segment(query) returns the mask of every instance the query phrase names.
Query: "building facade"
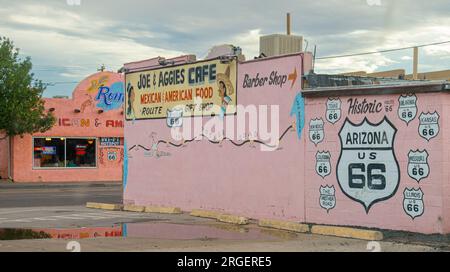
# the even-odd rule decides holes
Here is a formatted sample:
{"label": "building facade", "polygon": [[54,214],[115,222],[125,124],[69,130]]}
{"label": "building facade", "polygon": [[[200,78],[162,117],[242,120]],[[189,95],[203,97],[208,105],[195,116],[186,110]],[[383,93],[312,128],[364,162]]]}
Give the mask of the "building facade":
{"label": "building facade", "polygon": [[[131,100],[126,97],[126,108],[130,113],[126,120],[125,131],[126,143],[128,148],[124,192],[125,204],[168,206],[177,206],[185,210],[208,209],[244,215],[255,218],[276,217],[299,221],[304,221],[303,185],[301,181],[302,170],[298,169],[304,158],[302,147],[303,140],[296,131],[301,122],[296,122],[298,114],[293,109],[293,104],[301,89],[301,74],[311,69],[312,59],[311,54],[298,53],[237,63],[231,60],[222,64],[216,60],[176,65],[169,67],[156,67],[149,64],[126,75],[127,90],[137,91],[130,94]],[[162,103],[144,98],[149,93],[167,95],[168,90],[191,90],[196,94],[196,89],[211,90],[206,100],[196,102],[193,97],[179,99],[180,109],[176,103]],[[182,70],[187,82],[192,75],[193,84],[179,82],[166,89],[158,82],[160,75],[173,74]],[[216,63],[217,78],[196,83],[195,74],[190,74],[191,69],[202,71],[204,67],[210,67]],[[211,113],[199,110],[195,116],[186,118],[191,115],[192,104],[196,108],[212,110],[208,105],[216,105],[217,111],[212,118]],[[153,79],[156,74],[156,81],[146,88],[139,89],[139,79],[149,77]],[[163,107],[153,119],[150,109]]]}
{"label": "building facade", "polygon": [[[44,98],[46,111],[52,111],[56,118],[56,124],[49,131],[21,137],[17,136],[10,139],[10,156],[2,156],[1,161],[2,177],[9,177],[16,182],[94,182],[115,181],[120,182],[122,178],[123,150],[123,129],[124,125],[123,110],[124,93],[123,88],[123,75],[111,72],[101,72],[90,76],[82,81],[74,90],[71,98]],[[8,151],[8,141],[3,141],[1,149]]]}
{"label": "building facade", "polygon": [[[449,136],[450,85],[446,81],[434,82],[381,82],[363,85],[302,89],[301,76],[311,68],[311,55],[300,53],[236,63],[228,62],[230,69],[217,65],[217,77],[211,78],[209,69],[215,60],[159,67],[137,69],[125,76],[127,89],[125,133],[126,143],[124,204],[179,207],[186,211],[201,209],[244,216],[255,219],[272,219],[330,225],[355,226],[426,233],[450,233],[450,164]],[[192,89],[194,95],[197,89],[211,90],[209,100],[197,102],[185,92]],[[191,85],[176,77],[177,73],[193,80]],[[196,82],[196,74],[202,78],[207,76],[208,80]],[[141,84],[148,78],[157,79],[149,84]],[[173,80],[164,81],[165,76],[175,75]],[[163,87],[165,81],[171,88]],[[212,112],[215,104],[218,112]]]}

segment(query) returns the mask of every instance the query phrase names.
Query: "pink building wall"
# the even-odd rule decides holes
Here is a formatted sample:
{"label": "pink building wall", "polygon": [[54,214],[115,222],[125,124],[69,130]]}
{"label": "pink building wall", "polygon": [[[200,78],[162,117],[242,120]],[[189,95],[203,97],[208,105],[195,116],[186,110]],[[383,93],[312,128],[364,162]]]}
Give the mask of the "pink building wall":
{"label": "pink building wall", "polygon": [[[254,78],[258,72],[260,77],[268,76],[275,71],[279,75],[288,75],[297,72],[296,82],[290,81],[281,86],[270,86],[267,82],[264,87],[244,88],[238,87],[238,105],[279,105],[280,124],[279,129],[279,137],[287,130],[287,132],[280,143],[280,149],[273,152],[261,152],[259,144],[253,147],[248,143],[237,147],[229,141],[224,141],[220,144],[214,144],[205,139],[188,143],[179,148],[164,144],[159,145],[159,151],[168,152],[169,156],[160,158],[146,157],[147,150],[135,148],[128,152],[129,159],[128,168],[128,180],[124,196],[125,201],[140,205],[155,205],[178,206],[188,210],[198,208],[218,210],[255,217],[285,218],[300,221],[304,220],[304,201],[297,196],[303,194],[303,185],[298,179],[302,172],[303,153],[301,151],[302,145],[294,129],[289,129],[295,120],[290,114],[293,100],[300,89],[300,75],[303,70],[309,70],[310,67],[302,67],[302,55],[299,54],[284,58],[276,58],[239,64],[238,73],[238,86],[247,73]],[[156,140],[171,140],[171,135],[165,119],[151,120],[127,121],[125,127],[127,144],[129,148],[140,145],[149,149],[152,144],[151,134],[156,133]],[[203,118],[203,122],[207,123],[210,118]],[[224,117],[236,120],[236,116]],[[201,122],[202,118],[193,118]],[[236,139],[237,144],[243,142]],[[243,113],[237,112],[238,117]]]}
{"label": "pink building wall", "polygon": [[[110,72],[101,72],[93,75],[82,81],[75,89],[71,99],[45,99],[45,106],[47,110],[54,108],[54,114],[58,120],[52,129],[44,133],[37,133],[33,135],[18,136],[12,139],[13,152],[12,157],[12,173],[14,182],[83,182],[122,181],[123,146],[115,147],[100,147],[99,142],[99,137],[123,137],[123,121],[124,117],[122,104],[118,108],[109,110],[104,108],[100,108],[99,104],[103,98],[96,100],[100,86],[110,87],[114,84],[120,85],[123,92],[123,75]],[[97,167],[90,169],[64,168],[46,169],[33,169],[33,137],[97,137]],[[117,159],[113,161],[107,159],[108,150],[118,153]],[[76,113],[74,109],[78,109],[82,112]],[[98,112],[103,109],[103,113]]]}
{"label": "pink building wall", "polygon": [[[280,88],[268,85],[245,89],[243,83],[246,75],[262,77],[276,71],[280,74],[291,75],[295,69],[298,74],[311,69],[310,55],[301,55],[295,55],[240,63],[238,67],[238,105],[279,105],[279,135],[286,131],[276,151],[265,152],[249,144],[236,146],[227,140],[217,145],[206,139],[183,143],[178,147],[163,143],[158,144],[158,151],[163,155],[156,157],[151,156],[151,145],[161,141],[173,141],[165,119],[126,121],[125,132],[128,149],[128,171],[124,196],[124,202],[140,205],[178,206],[184,210],[201,209],[214,210],[246,216],[256,219],[268,218],[310,223],[369,227],[427,233],[450,233],[449,120],[450,97],[446,92],[425,93],[417,92],[415,106],[400,109],[399,96],[410,94],[407,87],[404,93],[367,95],[350,95],[345,90],[337,97],[315,97],[305,94],[304,117],[305,124],[299,140],[295,128],[299,123],[294,101],[301,103],[297,95],[301,88],[299,79],[293,85],[287,84]],[[364,152],[368,156],[361,161],[350,161],[346,150],[342,150],[339,134],[345,123],[347,116],[349,121],[342,133],[372,131],[386,133],[386,140],[375,151],[370,144]],[[385,164],[385,171],[379,169],[371,170],[373,187],[364,186],[361,191],[345,189],[350,180],[344,176],[349,166],[354,163],[364,163],[366,186],[369,179],[368,169],[370,164]],[[419,135],[420,117],[421,113],[439,113],[439,122],[428,127],[440,133],[428,140]],[[410,174],[417,165],[409,161],[409,151],[428,151],[428,161],[418,166],[429,169],[418,183]],[[374,102],[377,106],[373,113],[349,114],[349,98]],[[415,111],[408,124],[399,117],[404,112]],[[329,152],[330,160],[323,153],[321,162],[317,163],[317,152]],[[328,98],[340,99],[341,105],[330,103],[327,111]],[[380,179],[380,175],[384,176],[387,185],[381,190]],[[206,124],[211,118],[191,118]],[[411,190],[405,198],[404,189],[422,191],[424,196]],[[309,121],[322,119],[323,124],[314,124]],[[237,116],[227,117],[237,120],[243,113],[238,111]],[[317,144],[312,142],[313,135],[317,140],[317,135],[321,136]],[[310,125],[318,130],[314,133],[310,132]],[[317,169],[320,165],[323,172],[321,177]],[[339,120],[326,120],[331,115]],[[353,148],[357,155],[361,150]],[[361,174],[356,168],[354,175]]]}
{"label": "pink building wall", "polygon": [[[417,100],[417,115],[408,125],[399,118],[399,97],[403,94],[383,95],[358,95],[352,96],[344,95],[332,99],[339,98],[342,103],[341,108],[342,115],[339,121],[333,124],[326,120],[327,106],[328,97],[312,98],[306,98],[306,119],[308,124],[311,119],[320,118],[324,120],[324,126],[325,140],[316,146],[311,140],[307,139],[305,150],[305,188],[306,214],[307,222],[335,225],[359,226],[427,233],[444,233],[449,231],[448,221],[449,195],[448,187],[450,183],[448,169],[449,143],[446,137],[449,122],[446,113],[448,109],[449,95],[444,93],[415,93]],[[342,178],[338,182],[337,167],[341,151],[339,133],[347,117],[355,124],[360,124],[366,118],[372,123],[379,123],[385,116],[397,130],[394,146],[394,152],[400,168],[400,177],[398,189],[389,199],[376,202],[367,213],[362,204],[346,196],[338,183],[349,183],[348,179]],[[426,150],[429,155],[428,159],[429,175],[418,182],[409,175],[408,170],[409,159],[408,152],[418,150]],[[424,113],[437,111],[440,116],[439,123],[439,134],[428,141],[419,135],[419,116]],[[413,219],[404,208],[404,190],[414,188],[423,190],[423,203],[417,201],[418,214],[423,210],[423,215],[419,215]],[[357,99],[361,102],[365,99],[369,102],[377,101],[383,106],[380,112],[361,114],[349,114],[349,99]],[[324,178],[318,175],[316,168],[316,155],[317,151],[330,151],[332,172]],[[329,210],[322,208],[320,204],[320,186],[332,186],[336,189],[335,200],[335,207]],[[379,160],[370,161],[369,159],[361,160],[341,161],[346,168],[350,163],[387,163]],[[388,183],[396,181],[391,178],[395,173],[389,171],[388,167],[385,175]],[[366,188],[356,198],[363,199],[372,192]],[[305,127],[305,135],[308,135],[309,127]],[[392,105],[392,110],[385,110]],[[359,170],[354,172],[360,174]]]}
{"label": "pink building wall", "polygon": [[443,204],[442,211],[443,215],[444,233],[450,233],[450,122],[448,118],[450,115],[450,98],[448,93],[443,95],[441,101],[443,109],[442,108],[443,113],[442,115],[444,119],[442,128],[443,154],[443,160],[442,158],[443,166],[442,172],[443,174],[443,180],[442,178],[443,188],[442,192],[443,194]]}

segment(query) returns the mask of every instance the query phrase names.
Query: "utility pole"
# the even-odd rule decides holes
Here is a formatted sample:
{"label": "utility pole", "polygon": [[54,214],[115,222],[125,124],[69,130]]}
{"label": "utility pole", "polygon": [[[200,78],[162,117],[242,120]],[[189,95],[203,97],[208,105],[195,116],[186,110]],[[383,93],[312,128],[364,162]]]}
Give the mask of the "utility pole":
{"label": "utility pole", "polygon": [[418,47],[414,47],[414,51],[413,64],[413,80],[418,80],[418,57],[419,53],[418,51]]}
{"label": "utility pole", "polygon": [[287,21],[287,35],[291,35],[291,18],[290,13],[287,13],[287,19],[286,17]]}

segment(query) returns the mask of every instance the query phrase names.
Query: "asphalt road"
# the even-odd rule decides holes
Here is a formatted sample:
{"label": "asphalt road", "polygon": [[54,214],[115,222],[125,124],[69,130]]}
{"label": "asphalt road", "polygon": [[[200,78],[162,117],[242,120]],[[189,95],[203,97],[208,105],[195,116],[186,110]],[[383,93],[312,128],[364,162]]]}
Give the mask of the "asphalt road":
{"label": "asphalt road", "polygon": [[36,206],[38,207],[16,208],[0,208],[0,229],[6,229],[15,228],[22,229],[45,228],[51,228],[58,229],[108,227],[125,223],[134,223],[147,222],[151,223],[158,222],[169,222],[182,224],[192,222],[206,222],[201,218],[191,217],[185,214],[179,215],[169,215],[158,214],[100,210],[96,209],[89,209],[83,206],[70,206],[48,207]]}
{"label": "asphalt road", "polygon": [[107,184],[48,184],[0,184],[0,208],[27,207],[38,207],[43,206],[47,207],[56,206],[69,206],[84,205],[88,202],[122,203],[122,185],[109,183]]}

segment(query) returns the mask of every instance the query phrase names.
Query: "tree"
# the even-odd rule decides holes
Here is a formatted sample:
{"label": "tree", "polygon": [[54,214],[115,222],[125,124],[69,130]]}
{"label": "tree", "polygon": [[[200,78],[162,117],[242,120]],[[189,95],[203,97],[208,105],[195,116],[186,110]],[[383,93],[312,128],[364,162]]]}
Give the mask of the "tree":
{"label": "tree", "polygon": [[4,139],[10,136],[29,134],[40,132],[44,132],[50,129],[55,123],[55,118],[51,112],[46,112],[42,98],[45,87],[41,81],[34,79],[34,75],[31,71],[32,67],[31,59],[27,56],[24,60],[19,58],[19,49],[15,48],[13,42],[7,38],[0,36],[0,133],[4,135],[0,140]]}

